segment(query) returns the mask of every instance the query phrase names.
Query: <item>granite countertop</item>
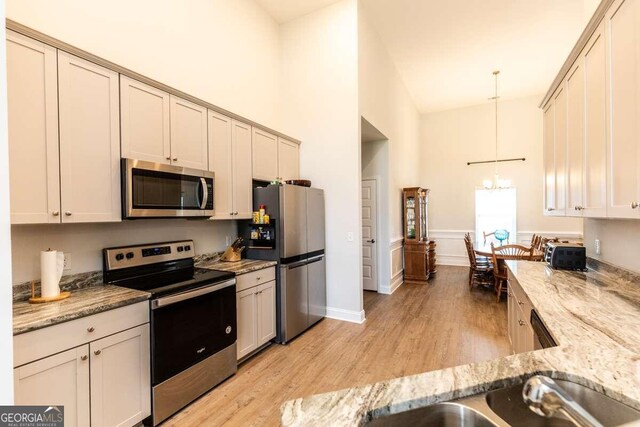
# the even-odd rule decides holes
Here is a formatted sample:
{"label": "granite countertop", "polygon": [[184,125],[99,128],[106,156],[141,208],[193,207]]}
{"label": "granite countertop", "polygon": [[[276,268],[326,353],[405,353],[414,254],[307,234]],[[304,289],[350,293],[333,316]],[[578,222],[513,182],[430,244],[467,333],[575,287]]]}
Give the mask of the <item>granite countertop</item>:
{"label": "granite countertop", "polygon": [[241,259],[240,261],[232,262],[223,262],[217,258],[210,260],[203,260],[196,263],[196,267],[229,272],[239,275],[263,269],[277,265],[277,261],[269,261],[246,259]]}
{"label": "granite countertop", "polygon": [[72,290],[70,297],[62,301],[40,304],[31,304],[26,301],[13,301],[13,334],[16,335],[102,312],[149,299],[150,294],[146,292],[110,285],[99,284]]}
{"label": "granite countertop", "polygon": [[554,270],[539,262],[514,261],[508,263],[509,268],[558,344],[556,347],[508,356],[480,363],[467,365],[384,381],[369,385],[288,401],[281,407],[281,421],[284,426],[300,425],[309,426],[318,425],[347,426],[360,425],[370,419],[387,414],[468,396],[511,385],[519,384],[534,373],[541,373],[557,379],[564,379],[576,382],[603,393],[632,407],[640,410],[640,280],[635,276],[611,269],[583,272]]}

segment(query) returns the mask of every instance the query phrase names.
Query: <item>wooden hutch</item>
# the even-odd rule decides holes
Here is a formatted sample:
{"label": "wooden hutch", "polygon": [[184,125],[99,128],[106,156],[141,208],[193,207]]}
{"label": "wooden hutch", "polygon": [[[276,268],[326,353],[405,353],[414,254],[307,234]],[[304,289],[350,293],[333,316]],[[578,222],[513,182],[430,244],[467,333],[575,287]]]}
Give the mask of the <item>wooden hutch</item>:
{"label": "wooden hutch", "polygon": [[428,198],[429,190],[418,187],[403,188],[404,234],[404,279],[405,283],[421,284],[426,283],[431,274],[436,274],[435,261],[435,242],[428,240]]}

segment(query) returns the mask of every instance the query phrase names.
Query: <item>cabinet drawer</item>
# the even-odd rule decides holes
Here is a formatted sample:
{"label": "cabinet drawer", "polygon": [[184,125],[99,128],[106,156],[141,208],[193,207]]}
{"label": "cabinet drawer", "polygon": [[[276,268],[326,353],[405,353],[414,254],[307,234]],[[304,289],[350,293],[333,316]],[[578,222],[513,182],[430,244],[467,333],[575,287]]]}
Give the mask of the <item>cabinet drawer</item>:
{"label": "cabinet drawer", "polygon": [[149,306],[147,301],[137,303],[111,310],[22,334],[14,336],[14,367],[22,365],[30,362],[95,340],[149,322]]}
{"label": "cabinet drawer", "polygon": [[246,289],[265,283],[275,280],[275,267],[269,267],[264,269],[255,271],[248,273],[243,274],[236,277],[237,282],[236,287],[236,293]]}

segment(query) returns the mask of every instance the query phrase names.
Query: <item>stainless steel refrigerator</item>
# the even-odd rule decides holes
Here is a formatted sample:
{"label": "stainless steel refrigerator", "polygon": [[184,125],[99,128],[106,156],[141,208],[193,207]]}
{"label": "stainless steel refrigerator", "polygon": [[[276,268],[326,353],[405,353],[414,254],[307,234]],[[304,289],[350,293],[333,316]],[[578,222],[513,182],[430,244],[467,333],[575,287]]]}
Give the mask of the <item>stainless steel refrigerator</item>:
{"label": "stainless steel refrigerator", "polygon": [[[274,260],[278,262],[276,299],[277,303],[277,342],[286,343],[325,317],[326,311],[325,232],[324,190],[290,185],[270,186],[254,188],[254,211],[261,205],[265,205],[272,222],[268,227],[273,243],[267,247],[250,244],[247,251],[247,258]],[[248,229],[256,225],[249,224]]]}

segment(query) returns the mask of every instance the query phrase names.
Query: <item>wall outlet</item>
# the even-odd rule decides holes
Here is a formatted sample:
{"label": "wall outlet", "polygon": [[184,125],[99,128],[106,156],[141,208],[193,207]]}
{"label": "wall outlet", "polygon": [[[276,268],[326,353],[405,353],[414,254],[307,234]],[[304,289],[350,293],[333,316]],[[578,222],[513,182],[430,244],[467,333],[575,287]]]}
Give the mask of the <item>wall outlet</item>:
{"label": "wall outlet", "polygon": [[348,232],[347,235],[347,241],[352,242],[354,241],[354,233],[352,232]]}
{"label": "wall outlet", "polygon": [[71,268],[71,253],[67,252],[64,252],[64,264],[63,271],[66,270],[70,270]]}
{"label": "wall outlet", "polygon": [[596,255],[600,255],[601,253],[601,246],[600,239],[595,239],[595,251]]}

